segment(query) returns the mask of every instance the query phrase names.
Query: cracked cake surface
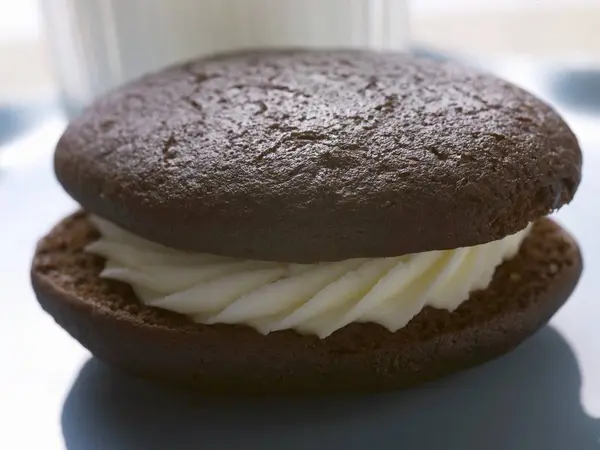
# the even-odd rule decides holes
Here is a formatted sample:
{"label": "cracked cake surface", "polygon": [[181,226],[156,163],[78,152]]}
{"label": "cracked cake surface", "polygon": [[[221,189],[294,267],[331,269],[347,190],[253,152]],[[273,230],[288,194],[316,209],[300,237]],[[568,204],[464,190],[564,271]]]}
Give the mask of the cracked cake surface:
{"label": "cracked cake surface", "polygon": [[402,55],[354,51],[281,51],[230,53],[193,61],[141,78],[100,98],[69,126],[57,145],[55,164],[58,179],[83,208],[152,241],[177,248],[251,259],[299,262],[333,261],[355,257],[381,257],[483,244],[516,232],[532,221],[570,201],[580,181],[581,155],[577,140],[559,115],[536,97],[496,77],[457,65]]}

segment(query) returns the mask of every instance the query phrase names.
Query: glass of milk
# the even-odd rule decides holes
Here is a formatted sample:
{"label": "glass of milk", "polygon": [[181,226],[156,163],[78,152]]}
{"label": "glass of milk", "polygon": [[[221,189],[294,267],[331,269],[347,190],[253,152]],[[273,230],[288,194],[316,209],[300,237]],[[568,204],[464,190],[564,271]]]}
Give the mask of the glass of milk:
{"label": "glass of milk", "polygon": [[256,47],[366,48],[380,50],[406,50],[408,43],[408,0],[44,0],[43,9],[46,29],[62,99],[67,113],[72,116],[98,95],[111,88],[143,74],[182,60],[223,51]]}

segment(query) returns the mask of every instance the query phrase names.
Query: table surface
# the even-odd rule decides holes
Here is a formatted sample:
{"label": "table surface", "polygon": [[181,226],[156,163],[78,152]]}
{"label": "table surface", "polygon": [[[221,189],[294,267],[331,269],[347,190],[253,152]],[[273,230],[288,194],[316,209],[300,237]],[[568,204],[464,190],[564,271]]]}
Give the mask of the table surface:
{"label": "table surface", "polygon": [[0,149],[0,249],[0,324],[3,330],[0,339],[0,449],[88,450],[101,449],[225,449],[242,447],[273,449],[345,448],[410,449],[580,449],[600,449],[600,307],[596,297],[595,277],[600,275],[600,130],[595,125],[600,117],[600,101],[593,103],[593,91],[580,92],[586,82],[596,83],[593,76],[574,73],[567,77],[559,71],[548,77],[547,72],[524,65],[497,65],[492,68],[536,92],[559,107],[578,134],[584,151],[584,179],[575,201],[556,216],[579,239],[585,258],[585,272],[572,298],[552,320],[551,324],[510,354],[485,365],[409,391],[368,396],[327,399],[303,399],[207,400],[120,374],[94,359],[40,310],[30,289],[28,271],[36,239],[77,206],[63,193],[51,174],[51,151],[64,126],[64,118],[52,117],[30,134]]}

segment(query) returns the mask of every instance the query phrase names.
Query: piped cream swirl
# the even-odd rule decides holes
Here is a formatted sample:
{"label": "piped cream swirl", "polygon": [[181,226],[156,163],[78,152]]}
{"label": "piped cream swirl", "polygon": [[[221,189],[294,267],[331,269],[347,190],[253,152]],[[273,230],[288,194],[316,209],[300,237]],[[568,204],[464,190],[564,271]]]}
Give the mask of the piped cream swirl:
{"label": "piped cream swirl", "polygon": [[100,276],[129,283],[144,304],[184,314],[201,323],[238,323],[250,325],[264,334],[277,330],[292,329],[323,338],[352,322],[377,322],[393,332],[403,327],[426,306],[453,311],[468,298],[471,292],[488,286],[498,265],[516,254],[529,228],[500,240],[477,246],[441,251],[434,251],[389,258],[361,258],[311,264],[298,264],[247,260],[176,250],[140,238],[100,218],[91,217],[102,237],[87,247],[87,251],[105,257],[106,265]]}

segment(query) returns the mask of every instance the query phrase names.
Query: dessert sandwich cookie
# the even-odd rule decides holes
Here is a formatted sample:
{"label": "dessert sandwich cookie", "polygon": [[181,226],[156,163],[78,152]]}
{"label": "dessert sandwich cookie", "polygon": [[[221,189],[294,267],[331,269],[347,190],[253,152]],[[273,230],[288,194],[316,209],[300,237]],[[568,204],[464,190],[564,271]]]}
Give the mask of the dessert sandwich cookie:
{"label": "dessert sandwich cookie", "polygon": [[55,172],[62,186],[81,206],[81,211],[66,218],[40,240],[32,265],[32,283],[41,306],[69,333],[98,358],[135,374],[218,393],[359,392],[406,387],[483,362],[505,353],[543,326],[568,298],[582,271],[581,254],[570,234],[546,216],[572,200],[580,181],[582,157],[576,138],[556,112],[534,96],[502,80],[455,64],[395,54],[354,51],[263,50],[219,55],[189,62],[146,76],[103,96],[70,124],[55,148]]}

